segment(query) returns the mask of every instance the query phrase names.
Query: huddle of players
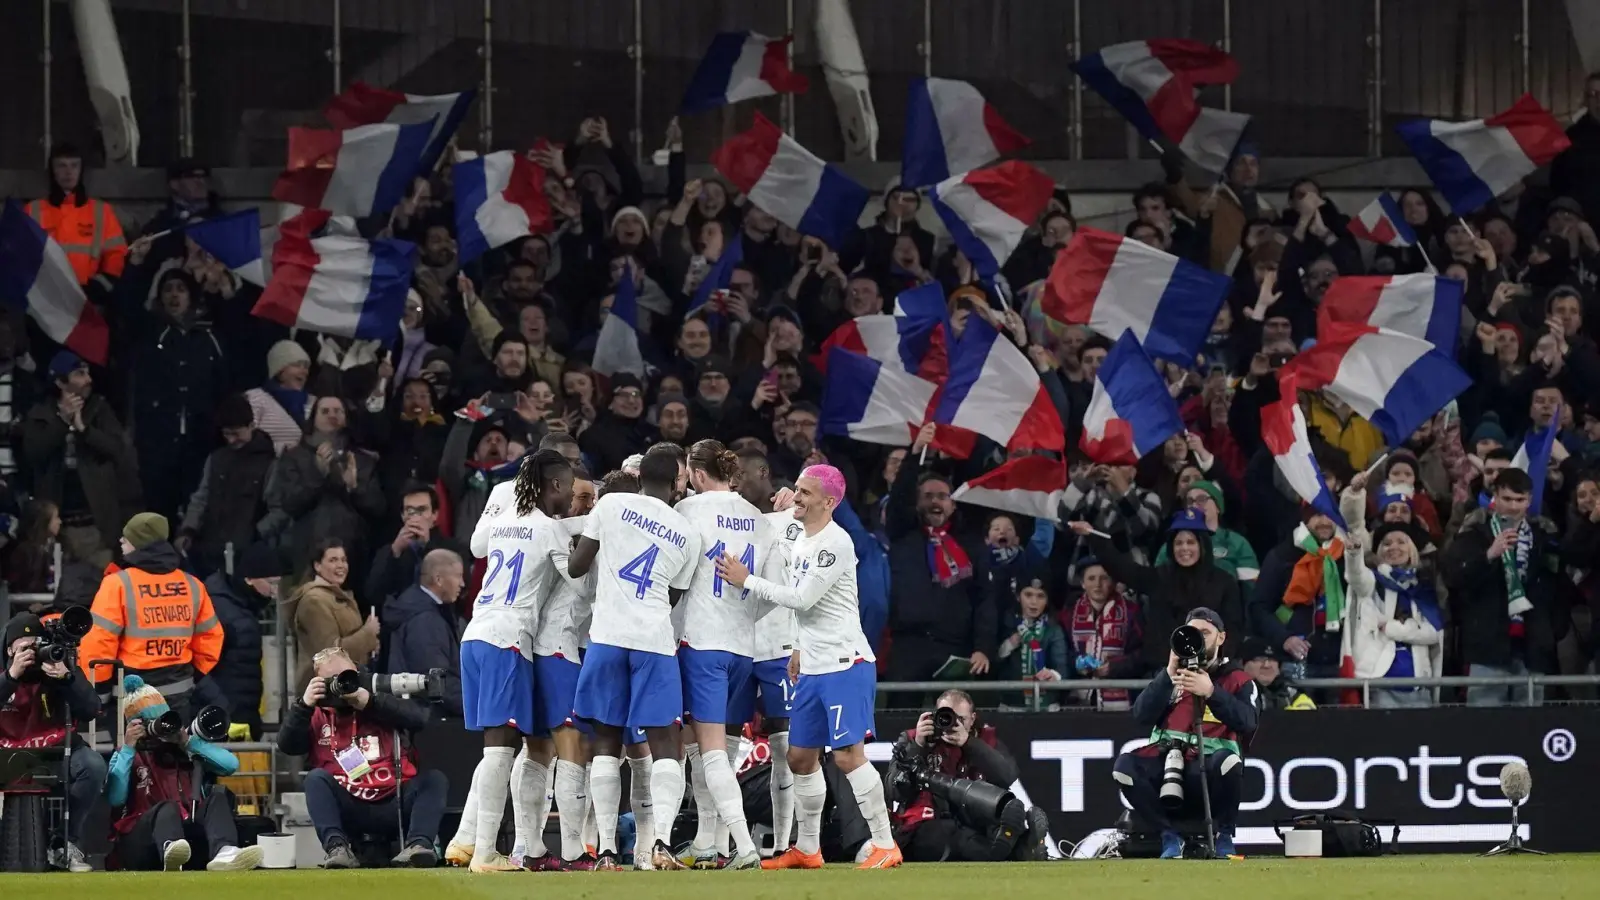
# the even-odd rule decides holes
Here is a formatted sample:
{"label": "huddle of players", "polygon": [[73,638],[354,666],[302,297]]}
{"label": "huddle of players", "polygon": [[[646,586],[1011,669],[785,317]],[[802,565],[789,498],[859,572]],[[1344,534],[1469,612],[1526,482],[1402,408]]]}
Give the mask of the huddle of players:
{"label": "huddle of players", "polygon": [[[593,510],[568,518],[574,471],[559,453],[543,449],[524,460],[515,479],[493,489],[470,542],[474,556],[487,560],[485,578],[460,648],[465,725],[484,734],[484,756],[475,771],[459,830],[447,847],[446,861],[478,871],[616,869],[622,759],[632,771],[631,807],[637,824],[636,869],[718,868],[724,825],[735,846],[727,869],[821,868],[821,818],[827,797],[820,756],[829,747],[872,831],[861,868],[890,868],[903,861],[892,835],[881,779],[864,754],[873,729],[874,657],[860,627],[853,544],[831,517],[844,493],[843,476],[832,466],[811,466],[775,501],[779,511],[763,514],[736,491],[738,457],[710,439],[688,450],[662,443],[643,455],[636,477],[622,471],[607,474]],[[750,835],[727,735],[737,736],[759,700],[769,732],[775,856],[763,862]],[[690,763],[701,821],[690,861],[673,857],[670,838],[686,787],[681,753]],[[496,851],[495,843],[508,790],[512,798],[520,862]],[[542,837],[552,779],[562,838],[559,854],[546,851]],[[680,722],[693,731],[680,746]]]}

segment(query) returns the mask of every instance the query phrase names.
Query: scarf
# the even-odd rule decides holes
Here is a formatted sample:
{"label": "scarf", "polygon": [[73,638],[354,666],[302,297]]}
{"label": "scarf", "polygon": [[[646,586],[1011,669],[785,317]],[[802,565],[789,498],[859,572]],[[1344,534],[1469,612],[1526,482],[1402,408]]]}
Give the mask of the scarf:
{"label": "scarf", "polygon": [[992,568],[1000,568],[1010,565],[1022,554],[1024,548],[1019,547],[989,547]]}
{"label": "scarf", "polygon": [[[1091,657],[1102,664],[1124,656],[1129,629],[1129,612],[1127,603],[1120,593],[1113,592],[1097,615],[1091,600],[1081,595],[1072,609],[1070,622],[1071,638],[1075,655]],[[1102,709],[1127,709],[1129,700],[1129,691],[1108,689],[1100,691],[1099,703]]]}
{"label": "scarf", "polygon": [[1397,609],[1403,610],[1409,617],[1413,611],[1435,628],[1442,631],[1444,626],[1433,585],[1419,582],[1415,568],[1403,567],[1393,567],[1382,563],[1375,570],[1376,581],[1383,590],[1394,592],[1398,598]]}
{"label": "scarf", "polygon": [[467,478],[468,490],[489,491],[496,485],[515,478],[521,462],[521,458],[491,465],[469,461],[465,464],[471,471]]}
{"label": "scarf", "polygon": [[263,386],[263,390],[279,404],[298,426],[304,427],[306,410],[310,397],[307,391],[290,389],[274,379],[270,379]]}
{"label": "scarf", "polygon": [[1048,617],[1042,616],[1035,619],[1019,618],[1017,629],[1021,652],[1021,677],[1025,680],[1031,679],[1036,673],[1046,668],[1043,646],[1048,624]]}
{"label": "scarf", "polygon": [[[1283,602],[1276,614],[1278,619],[1286,625],[1292,617],[1296,606],[1311,606],[1314,610],[1314,624],[1336,632],[1342,619],[1345,601],[1344,588],[1341,580],[1339,562],[1343,555],[1344,545],[1340,538],[1334,537],[1325,546],[1320,544],[1306,526],[1302,525],[1295,530],[1294,542],[1305,554],[1296,562]],[[1315,609],[1315,601],[1318,596],[1323,597],[1323,609]]]}
{"label": "scarf", "polygon": [[[1523,580],[1526,576],[1532,547],[1532,528],[1525,517],[1517,526],[1517,540],[1513,547],[1503,553],[1501,559],[1508,599],[1507,607],[1512,637],[1521,637],[1523,626],[1522,614],[1533,608],[1526,596]],[[1497,514],[1490,518],[1491,534],[1497,537],[1505,528],[1507,524],[1504,518]]]}
{"label": "scarf", "polygon": [[949,533],[949,524],[939,527],[925,526],[928,543],[927,555],[930,572],[935,582],[943,587],[948,588],[973,575],[971,561],[960,545]]}
{"label": "scarf", "polygon": [[431,410],[427,412],[406,410],[399,417],[400,421],[414,424],[418,426],[444,425],[445,421],[441,415]]}

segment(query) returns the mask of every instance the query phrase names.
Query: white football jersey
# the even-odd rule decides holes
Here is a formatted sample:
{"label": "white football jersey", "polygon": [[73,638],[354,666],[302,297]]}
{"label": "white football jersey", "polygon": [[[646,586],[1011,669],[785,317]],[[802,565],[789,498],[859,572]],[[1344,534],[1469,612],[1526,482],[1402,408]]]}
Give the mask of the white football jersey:
{"label": "white football jersey", "polygon": [[795,610],[801,659],[800,672],[808,676],[846,670],[858,660],[876,661],[861,628],[856,580],[857,561],[851,539],[844,529],[831,521],[815,535],[801,535],[794,544],[784,583],[753,576],[746,585],[758,599]]}
{"label": "white football jersey", "polygon": [[681,643],[699,650],[721,650],[750,658],[754,648],[755,606],[747,591],[725,584],[716,571],[716,560],[724,553],[740,560],[751,572],[781,578],[784,563],[774,547],[778,539],[764,515],[735,491],[715,491],[691,496],[676,505],[675,510],[685,517],[699,537],[701,549],[690,586],[677,608],[683,611]]}
{"label": "white football jersey", "polygon": [[579,516],[558,520],[567,544],[550,554],[558,575],[552,582],[550,595],[541,606],[538,631],[534,643],[534,654],[541,656],[560,656],[575,662],[580,660],[579,651],[585,640],[592,613],[597,566],[581,579],[573,579],[568,573],[571,538],[582,533],[586,517]]}
{"label": "white football jersey", "polygon": [[621,493],[602,497],[586,518],[582,536],[597,540],[600,545],[595,564],[598,570],[590,644],[601,644],[674,656],[677,641],[672,624],[669,588],[681,590],[689,587],[700,551],[699,540],[687,521],[664,502],[643,494]]}
{"label": "white football jersey", "polygon": [[[792,655],[797,638],[797,627],[794,610],[781,606],[773,606],[756,621],[753,660],[758,662],[776,659],[787,659]],[[763,514],[776,536],[774,566],[760,573],[770,581],[781,581],[787,579],[787,568],[795,543],[803,533],[803,525],[793,517],[792,509]]]}
{"label": "white football jersey", "polygon": [[566,533],[559,523],[535,509],[530,516],[517,516],[513,496],[502,494],[498,485],[473,531],[472,545],[475,556],[482,550],[487,562],[483,583],[473,605],[473,615],[461,639],[484,641],[503,648],[516,648],[531,661],[541,606],[557,576],[552,559],[553,552],[566,540]]}

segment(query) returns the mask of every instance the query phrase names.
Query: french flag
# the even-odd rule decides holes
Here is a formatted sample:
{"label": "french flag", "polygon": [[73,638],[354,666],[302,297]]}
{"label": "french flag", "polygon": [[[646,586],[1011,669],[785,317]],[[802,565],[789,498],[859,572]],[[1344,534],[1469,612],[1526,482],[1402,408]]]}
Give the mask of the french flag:
{"label": "french flag", "polygon": [[512,151],[498,151],[452,166],[459,261],[464,264],[476,259],[485,253],[526,235],[547,233],[553,229],[553,218],[544,187],[545,171],[525,156]]}
{"label": "french flag", "polygon": [[901,180],[902,187],[920,188],[939,183],[962,173],[977,169],[1029,145],[1031,141],[1008,125],[971,84],[963,81],[935,78],[919,78],[912,81],[907,109]]}
{"label": "french flag", "polygon": [[1060,451],[1064,449],[1064,426],[1034,366],[1009,339],[999,334],[988,322],[974,316],[968,320],[963,338],[954,347],[946,380],[933,418],[936,422],[977,432],[1010,449],[1036,449]]}
{"label": "french flag", "polygon": [[[691,312],[705,306],[716,292],[729,289],[733,270],[743,263],[742,233],[725,246],[721,256],[702,280],[690,301],[689,310]],[[712,315],[721,315],[713,310]]]}
{"label": "french flag", "polygon": [[392,340],[399,326],[412,274],[416,246],[408,242],[388,239],[369,240],[341,235],[311,238],[302,228],[284,227],[274,248],[271,279],[252,311],[254,315],[293,328],[359,339]]}
{"label": "french flag", "polygon": [[1406,222],[1396,201],[1390,193],[1382,192],[1347,224],[1348,230],[1352,236],[1381,246],[1408,247],[1417,243],[1417,237],[1411,226]]}
{"label": "french flag", "polygon": [[422,172],[432,128],[431,122],[416,124],[375,124],[342,131],[330,131],[295,127],[289,129],[289,163],[276,182],[271,195],[280,201],[358,218],[387,213],[405,198],[415,177]]}
{"label": "french flag", "polygon": [[1529,94],[1524,94],[1510,109],[1488,118],[1455,123],[1429,119],[1410,120],[1399,125],[1397,130],[1427,174],[1457,215],[1477,210],[1567,149],[1571,144],[1559,122]]}
{"label": "french flag", "polygon": [[898,317],[945,320],[949,314],[943,286],[937,282],[930,282],[900,292],[895,298],[893,315]]}
{"label": "french flag", "polygon": [[1037,169],[1019,161],[1008,161],[989,169],[966,172],[939,183],[933,191],[933,204],[956,244],[983,278],[993,278],[1043,211],[1054,190],[1053,179]]}
{"label": "french flag", "polygon": [[1325,323],[1352,322],[1398,332],[1425,340],[1447,354],[1453,354],[1458,337],[1465,283],[1457,280],[1424,273],[1396,276],[1353,276],[1337,278],[1327,290],[1319,309],[1319,333],[1325,332]]}
{"label": "french flag", "polygon": [[1381,430],[1389,447],[1399,447],[1417,427],[1471,386],[1471,379],[1452,358],[1422,338],[1358,323],[1338,322],[1320,330],[1317,344],[1294,358],[1287,368],[1295,370],[1300,388],[1308,390],[1324,389]]}
{"label": "french flag", "polygon": [[15,200],[7,200],[0,214],[0,300],[14,308],[23,309],[49,339],[64,346],[86,360],[102,366],[107,363],[110,337],[107,325],[97,308],[88,301],[64,251]]}
{"label": "french flag", "polygon": [[253,208],[211,219],[190,223],[184,230],[185,235],[201,248],[219,261],[242,280],[260,287],[265,287],[267,283],[262,247],[259,211]]}
{"label": "french flag", "polygon": [[323,110],[325,119],[335,128],[344,130],[375,124],[410,125],[428,124],[430,129],[427,145],[422,157],[421,172],[432,170],[466,115],[476,95],[475,90],[439,95],[417,95],[373,87],[362,82],[355,82],[345,91],[332,99]]}
{"label": "french flag", "polygon": [[1067,469],[1062,461],[1037,454],[1015,458],[963,484],[952,493],[952,499],[985,507],[1019,513],[1054,522],[1059,521],[1059,510],[1067,486]]}
{"label": "french flag", "polygon": [[1264,443],[1273,455],[1275,463],[1289,485],[1303,501],[1333,520],[1342,531],[1346,526],[1313,453],[1304,416],[1298,402],[1298,382],[1294,372],[1286,367],[1279,375],[1279,400],[1261,409],[1261,433]]}
{"label": "french flag", "polygon": [[821,433],[839,435],[867,443],[904,446],[911,440],[924,421],[937,386],[900,368],[839,347],[827,350],[826,382],[818,424]]}
{"label": "french flag", "polygon": [[1551,458],[1559,428],[1561,409],[1558,405],[1549,425],[1542,429],[1531,430],[1511,462],[1511,466],[1527,473],[1534,487],[1527,514],[1535,516],[1540,515]]}
{"label": "french flag", "polygon": [[1195,93],[1201,85],[1231,84],[1240,72],[1237,63],[1229,54],[1197,40],[1162,39],[1114,44],[1071,64],[1070,68],[1134,126],[1146,140],[1171,142],[1191,161],[1210,172],[1222,173],[1229,163],[1250,119],[1247,115],[1200,106]]}
{"label": "french flag", "polygon": [[592,366],[595,371],[608,377],[619,372],[626,372],[644,378],[645,364],[639,345],[637,326],[637,294],[632,265],[627,265],[616,289],[610,310],[601,326],[592,357]]}
{"label": "french flag", "polygon": [[716,36],[691,81],[680,108],[682,114],[698,113],[744,100],[785,93],[805,93],[809,87],[809,79],[792,71],[788,57],[792,36],[775,39],[747,31],[721,33]]}
{"label": "french flag", "polygon": [[943,318],[911,317],[879,314],[857,317],[837,328],[822,344],[817,364],[819,371],[826,373],[832,350],[836,348],[856,353],[935,383],[942,383],[948,373],[948,365],[942,330]]}
{"label": "french flag", "polygon": [[1097,463],[1132,465],[1141,457],[1160,446],[1168,437],[1184,430],[1178,407],[1169,392],[1165,381],[1131,332],[1125,331],[1107,354],[1096,374],[1092,398],[1085,412],[1080,445],[1087,457]]}
{"label": "french flag", "polygon": [[775,124],[757,112],[752,128],[730,139],[713,153],[712,163],[753,204],[799,232],[819,238],[837,249],[856,227],[869,199],[869,192],[833,166],[825,163],[787,135]]}
{"label": "french flag", "polygon": [[1188,366],[1202,347],[1233,282],[1228,277],[1131,239],[1082,226],[1064,251],[1057,255],[1040,302],[1044,315],[1066,324],[1083,324],[1114,340],[1130,330],[1150,357]]}

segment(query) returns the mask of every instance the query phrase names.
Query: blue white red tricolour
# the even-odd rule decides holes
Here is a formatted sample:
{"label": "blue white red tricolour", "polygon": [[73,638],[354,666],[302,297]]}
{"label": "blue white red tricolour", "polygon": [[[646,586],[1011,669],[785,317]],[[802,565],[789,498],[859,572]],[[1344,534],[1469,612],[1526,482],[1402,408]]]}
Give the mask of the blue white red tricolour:
{"label": "blue white red tricolour", "polygon": [[1083,324],[1115,341],[1125,331],[1132,331],[1148,356],[1188,366],[1204,344],[1217,314],[1233,285],[1230,278],[1137,241],[1087,227],[1079,228],[1066,249],[1058,254],[1041,298],[1041,310],[1049,317],[1067,324]]}
{"label": "blue white red tricolour", "polygon": [[290,127],[288,164],[275,183],[271,196],[283,202],[359,218],[389,212],[405,198],[415,177],[422,171],[432,127],[431,121],[414,125],[374,124],[338,132]]}
{"label": "blue white red tricolour", "polygon": [[544,169],[520,153],[500,151],[454,165],[452,171],[455,200],[459,263],[466,264],[485,253],[526,235],[548,233],[553,227],[553,219],[544,188]]}
{"label": "blue white red tricolour", "polygon": [[1161,40],[1131,42],[1109,46],[1070,65],[1075,73],[1129,121],[1146,140],[1168,140],[1197,165],[1213,173],[1221,173],[1229,163],[1250,120],[1247,115],[1200,106],[1195,93],[1201,85],[1229,84],[1239,75],[1236,61],[1223,51],[1197,40]]}
{"label": "blue white red tricolour", "polygon": [[1530,429],[1512,461],[1510,466],[1520,469],[1528,474],[1533,486],[1528,512],[1532,516],[1540,516],[1551,459],[1557,439],[1562,408],[1558,404],[1549,424],[1541,429]]}
{"label": "blue white red tricolour", "polygon": [[897,366],[901,370],[937,384],[943,382],[948,370],[942,327],[944,320],[924,317],[916,318],[881,314],[857,317],[839,326],[821,345],[817,365],[819,371],[826,372],[831,349],[838,348],[857,353],[886,364]]}
{"label": "blue white red tricolour", "polygon": [[952,493],[952,499],[985,507],[1015,512],[1052,521],[1059,521],[1059,513],[1067,482],[1067,470],[1063,461],[1047,456],[1032,454],[1012,459],[989,471],[964,483]]}
{"label": "blue white red tricolour", "polygon": [[938,401],[934,421],[979,433],[1010,449],[1036,449],[1060,451],[1064,448],[1064,429],[1059,414],[1037,372],[1021,350],[979,316],[969,317],[962,339],[952,349],[948,376]]}
{"label": "blue white red tricolour", "polygon": [[1348,231],[1352,236],[1381,246],[1406,247],[1414,245],[1417,241],[1416,234],[1404,217],[1397,203],[1389,192],[1382,192],[1347,223]]}
{"label": "blue white red tricolour", "polygon": [[[736,235],[733,240],[726,245],[721,255],[697,287],[689,305],[689,313],[706,306],[717,292],[726,291],[729,287],[734,269],[743,263],[743,250],[742,235]],[[712,325],[720,320],[721,311],[713,304],[714,308],[708,311]]]}
{"label": "blue white red tricolour", "polygon": [[351,338],[392,340],[398,329],[410,283],[416,246],[408,242],[388,239],[368,240],[340,235],[311,238],[299,228],[283,228],[274,249],[270,282],[251,312],[255,315],[290,327]]}
{"label": "blue white red tricolour", "polygon": [[1490,118],[1456,122],[1428,119],[1410,120],[1399,125],[1397,131],[1456,214],[1463,215],[1476,211],[1572,146],[1559,122],[1529,94],[1524,94],[1512,107]]}
{"label": "blue white red tricolour", "polygon": [[1458,337],[1464,285],[1461,281],[1425,273],[1407,275],[1339,277],[1327,289],[1318,311],[1319,333],[1325,332],[1324,322],[1349,322],[1383,328],[1424,339],[1447,354],[1453,354]]}
{"label": "blue white red tricolour", "polygon": [[814,235],[836,249],[851,234],[868,202],[869,192],[833,166],[826,163],[783,133],[782,129],[758,113],[751,128],[729,140],[713,153],[712,164],[754,205],[803,234]]}
{"label": "blue white red tricolour", "polygon": [[836,346],[827,350],[827,375],[818,425],[820,433],[844,436],[863,442],[903,447],[913,438],[925,419],[937,386],[900,368]]}
{"label": "blue white red tricolour", "polygon": [[1147,453],[1157,448],[1169,437],[1184,430],[1178,407],[1167,389],[1166,383],[1131,331],[1124,331],[1107,354],[1096,374],[1092,397],[1084,415],[1080,445],[1087,457],[1096,463],[1132,465]]}
{"label": "blue white red tricolour", "polygon": [[948,314],[944,289],[941,284],[935,281],[902,291],[895,297],[893,315],[900,317],[944,320]]}
{"label": "blue white red tricolour", "polygon": [[1399,447],[1413,431],[1471,385],[1471,379],[1453,359],[1422,338],[1357,323],[1336,322],[1319,329],[1318,342],[1288,363],[1296,374],[1300,389],[1326,391],[1352,408],[1382,432],[1389,447]]}
{"label": "blue white red tricolour", "polygon": [[906,125],[900,184],[905,187],[917,188],[932,185],[986,165],[1031,143],[1029,139],[1012,129],[968,82],[938,78],[919,78],[912,81],[906,115]]}
{"label": "blue white red tricolour", "polygon": [[107,364],[109,345],[109,330],[97,307],[89,303],[63,248],[38,225],[15,200],[7,200],[0,216],[0,301],[13,308],[26,311],[47,337],[97,365]]}
{"label": "blue white red tricolour", "polygon": [[430,130],[421,162],[421,171],[431,171],[462,122],[476,94],[475,89],[442,95],[417,95],[373,87],[362,82],[355,82],[347,90],[333,98],[324,109],[324,116],[335,129],[353,129],[362,125],[381,124],[406,125],[429,124]]}
{"label": "blue white red tricolour", "polygon": [[213,219],[192,222],[185,226],[184,234],[244,281],[264,288],[267,282],[262,250],[259,210],[253,208],[232,213]]}
{"label": "blue white red tricolour", "polygon": [[1304,416],[1298,402],[1298,380],[1292,369],[1287,367],[1279,372],[1279,400],[1261,408],[1261,433],[1264,444],[1273,455],[1275,463],[1289,485],[1303,501],[1330,518],[1344,531],[1346,526],[1313,453]]}
{"label": "blue white red tricolour", "polygon": [[784,93],[804,93],[809,87],[808,79],[792,70],[788,57],[792,36],[775,39],[747,31],[721,33],[716,36],[691,81],[679,111],[688,114],[705,111],[744,100]]}
{"label": "blue white red tricolour", "polygon": [[612,305],[601,326],[592,357],[592,368],[601,375],[610,376],[619,372],[628,372],[643,379],[646,367],[639,345],[637,318],[637,291],[634,271],[631,265],[626,265],[613,297]]}
{"label": "blue white red tricolour", "polygon": [[967,172],[939,183],[932,193],[934,207],[954,241],[982,278],[993,279],[1041,214],[1052,195],[1054,183],[1048,175],[1022,162],[1008,161],[991,168]]}

